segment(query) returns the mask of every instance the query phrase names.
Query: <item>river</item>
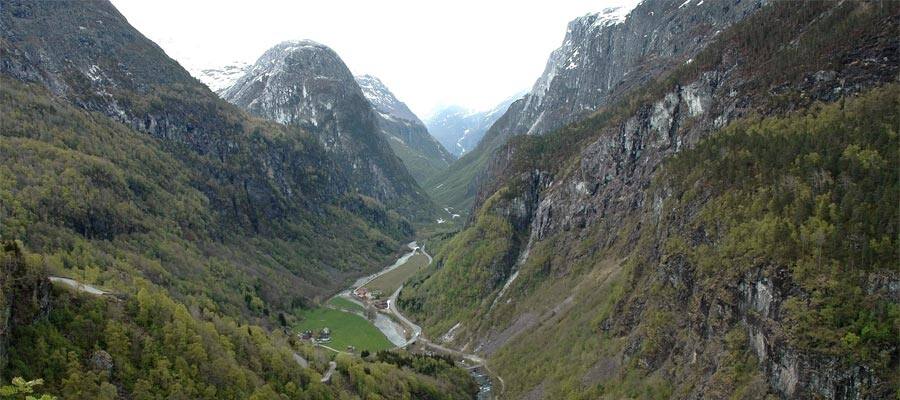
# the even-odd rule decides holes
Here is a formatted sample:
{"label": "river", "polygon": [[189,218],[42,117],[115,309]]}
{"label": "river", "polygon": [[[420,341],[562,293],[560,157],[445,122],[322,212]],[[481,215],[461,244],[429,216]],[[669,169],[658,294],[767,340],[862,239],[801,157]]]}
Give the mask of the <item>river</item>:
{"label": "river", "polygon": [[[398,348],[406,348],[416,343],[434,352],[450,355],[474,364],[476,366],[467,368],[479,387],[477,395],[477,400],[490,400],[494,398],[493,387],[494,389],[493,378],[481,358],[474,354],[470,354],[433,343],[423,335],[421,327],[416,324],[403,315],[396,306],[396,300],[403,287],[401,286],[389,297],[387,310],[377,312],[375,320],[370,322],[378,329]],[[349,300],[362,306],[365,306],[351,294],[353,290],[368,283],[378,277],[406,263],[416,252],[421,251],[429,260],[429,265],[433,258],[414,241],[407,244],[410,251],[397,259],[393,264],[373,274],[360,278],[350,287],[336,295]]]}

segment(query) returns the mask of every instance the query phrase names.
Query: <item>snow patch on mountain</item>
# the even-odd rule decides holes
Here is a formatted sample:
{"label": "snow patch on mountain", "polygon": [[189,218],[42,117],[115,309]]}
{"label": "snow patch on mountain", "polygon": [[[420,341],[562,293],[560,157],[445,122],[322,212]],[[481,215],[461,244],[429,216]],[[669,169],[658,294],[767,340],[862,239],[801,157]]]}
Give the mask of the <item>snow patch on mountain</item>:
{"label": "snow patch on mountain", "polygon": [[212,68],[194,69],[189,71],[192,75],[210,88],[213,92],[219,92],[231,86],[251,68],[251,65],[242,61],[236,61],[219,68]]}

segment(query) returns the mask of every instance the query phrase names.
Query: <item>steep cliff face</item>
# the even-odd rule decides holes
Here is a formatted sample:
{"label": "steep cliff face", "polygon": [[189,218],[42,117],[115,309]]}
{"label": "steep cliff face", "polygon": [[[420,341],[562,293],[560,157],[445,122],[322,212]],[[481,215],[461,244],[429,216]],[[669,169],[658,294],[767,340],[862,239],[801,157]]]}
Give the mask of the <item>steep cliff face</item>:
{"label": "steep cliff face", "polygon": [[279,44],[265,52],[242,78],[221,93],[224,99],[258,116],[287,125],[297,126],[314,134],[324,148],[338,157],[342,163],[351,167],[350,175],[354,190],[408,214],[421,213],[420,206],[430,210],[429,202],[402,163],[392,152],[385,137],[380,134],[379,118],[357,84],[348,68],[334,51],[323,45],[309,41],[288,41]]}
{"label": "steep cliff face", "polygon": [[563,44],[551,54],[544,72],[526,98],[523,108],[512,118],[516,121],[508,132],[498,132],[498,135],[543,134],[583,118],[614,97],[646,82],[653,77],[690,57],[704,47],[722,30],[758,10],[766,1],[760,0],[709,2],[697,0],[685,1],[673,0],[669,1],[643,1],[630,11],[617,8],[610,9],[578,18],[569,23]]}
{"label": "steep cliff face", "polygon": [[[896,230],[896,225],[856,234],[853,256],[869,262],[843,260],[843,249],[829,254],[835,264],[856,265],[825,273],[809,253],[782,249],[810,248],[812,226],[819,221],[802,211],[789,217],[762,214],[790,213],[761,193],[794,192],[808,180],[821,201],[833,201],[833,215],[823,229],[854,230],[842,224],[852,213],[844,192],[873,193],[861,202],[886,219],[892,211],[875,206],[881,196],[897,197],[897,186],[879,186],[881,171],[851,179],[835,157],[817,165],[816,156],[828,153],[852,158],[858,149],[896,146],[887,127],[896,119],[896,86],[867,96],[868,90],[896,81],[900,69],[895,32],[900,12],[897,7],[854,2],[807,5],[776,4],[723,32],[697,58],[586,120],[541,137],[522,136],[501,147],[491,164],[496,184],[483,187],[483,199],[471,224],[437,255],[434,268],[409,284],[399,303],[425,321],[433,338],[454,327],[451,343],[488,355],[514,397],[537,398],[585,397],[708,398],[759,398],[770,395],[786,398],[882,398],[895,383],[897,340],[887,335],[897,276],[888,265],[896,255],[885,247],[871,254],[864,243]],[[808,119],[733,123],[746,115],[778,115],[860,94],[864,95],[843,118],[838,104]],[[846,132],[868,115],[879,117],[858,134],[833,134],[833,140],[808,147],[798,144],[828,132]],[[866,345],[859,347],[862,325],[871,334]],[[849,184],[846,192],[818,179]],[[753,136],[761,132],[791,132],[787,138],[772,134]],[[845,240],[821,232],[842,247]],[[828,320],[833,312],[855,315]],[[765,225],[784,217],[778,229]],[[882,356],[866,357],[876,347]],[[457,286],[454,280],[472,276]]]}
{"label": "steep cliff face", "polygon": [[377,113],[379,128],[388,140],[390,146],[394,152],[403,162],[414,178],[421,183],[447,168],[454,158],[431,134],[419,118],[402,102],[376,77],[369,75],[355,76],[355,78],[366,98]]}
{"label": "steep cliff face", "polygon": [[[469,157],[461,158],[446,175],[467,175],[469,181],[477,181],[476,188],[490,180],[490,172],[485,171],[495,151],[511,137],[524,134],[541,135],[580,120],[675,66],[688,61],[724,29],[758,10],[766,2],[762,0],[716,1],[648,0],[640,2],[632,11],[615,8],[577,18],[569,23],[563,44],[551,54],[544,72],[518,106],[509,108],[501,123],[491,127],[479,145]],[[466,200],[458,206],[468,206],[477,192],[471,188],[455,188],[466,192],[450,196]]]}

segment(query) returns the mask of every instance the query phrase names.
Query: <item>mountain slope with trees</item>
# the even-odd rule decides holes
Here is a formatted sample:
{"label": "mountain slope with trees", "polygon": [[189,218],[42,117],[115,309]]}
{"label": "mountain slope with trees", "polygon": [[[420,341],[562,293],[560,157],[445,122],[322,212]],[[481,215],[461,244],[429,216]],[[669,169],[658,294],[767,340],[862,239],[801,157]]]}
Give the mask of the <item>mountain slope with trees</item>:
{"label": "mountain slope with trees", "polygon": [[[0,185],[0,236],[4,252],[0,277],[0,380],[44,378],[41,390],[67,398],[319,398],[402,397],[469,398],[474,390],[467,373],[444,360],[405,354],[365,359],[340,357],[332,386],[318,384],[326,362],[311,348],[297,344],[279,331],[297,320],[300,309],[310,307],[354,279],[386,263],[413,234],[411,219],[361,191],[354,168],[322,145],[318,137],[304,130],[255,118],[220,99],[131,26],[108,1],[59,2],[5,1],[0,2]],[[97,298],[49,286],[47,275],[69,277],[114,294]],[[408,187],[394,187],[398,202],[412,209],[420,197],[411,178]],[[309,371],[295,361],[294,351],[317,360]]]}
{"label": "mountain slope with trees", "polygon": [[897,314],[897,170],[878,166],[896,165],[898,109],[897,77],[900,67],[896,32],[900,10],[895,4],[862,2],[800,3],[773,3],[723,32],[687,64],[678,67],[585,120],[545,135],[516,136],[501,148],[505,157],[493,165],[496,179],[486,186],[471,224],[443,244],[432,266],[406,285],[398,304],[422,322],[429,337],[444,337],[449,345],[480,353],[505,382],[512,398],[885,398],[894,395],[898,368]]}

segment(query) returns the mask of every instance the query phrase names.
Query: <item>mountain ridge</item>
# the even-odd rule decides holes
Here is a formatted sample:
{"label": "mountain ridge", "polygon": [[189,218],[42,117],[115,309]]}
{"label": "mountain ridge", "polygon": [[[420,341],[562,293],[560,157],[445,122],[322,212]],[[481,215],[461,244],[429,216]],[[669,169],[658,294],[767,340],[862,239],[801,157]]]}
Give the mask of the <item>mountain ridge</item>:
{"label": "mountain ridge", "polygon": [[401,158],[413,177],[421,184],[434,175],[447,168],[454,158],[430,133],[425,124],[376,77],[369,75],[354,76],[364,94],[378,114],[381,132],[388,138],[389,144],[397,156]]}

